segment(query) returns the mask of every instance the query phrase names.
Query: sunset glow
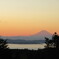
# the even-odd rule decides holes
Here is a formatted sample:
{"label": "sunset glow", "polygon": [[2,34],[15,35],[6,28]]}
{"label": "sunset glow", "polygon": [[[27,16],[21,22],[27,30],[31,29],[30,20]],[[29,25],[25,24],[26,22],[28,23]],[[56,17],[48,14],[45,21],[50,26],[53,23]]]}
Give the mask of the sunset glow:
{"label": "sunset glow", "polygon": [[28,35],[26,36],[34,34],[41,31],[42,30],[46,30],[51,33],[54,33],[55,31],[59,33],[59,0],[0,0],[0,35],[7,36],[24,36]]}

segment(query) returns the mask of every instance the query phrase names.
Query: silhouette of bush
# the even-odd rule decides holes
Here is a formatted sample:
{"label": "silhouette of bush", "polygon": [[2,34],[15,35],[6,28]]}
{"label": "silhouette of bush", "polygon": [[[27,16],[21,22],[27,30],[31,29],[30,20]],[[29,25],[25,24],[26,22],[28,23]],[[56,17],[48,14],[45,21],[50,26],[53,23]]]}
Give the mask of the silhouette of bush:
{"label": "silhouette of bush", "polygon": [[8,44],[7,46],[7,40],[2,40],[4,39],[0,38],[0,49],[7,49],[8,47],[7,48]]}
{"label": "silhouette of bush", "polygon": [[55,32],[52,37],[52,39],[46,38],[45,36],[46,41],[45,39],[46,46],[44,47],[49,48],[59,48],[59,35]]}

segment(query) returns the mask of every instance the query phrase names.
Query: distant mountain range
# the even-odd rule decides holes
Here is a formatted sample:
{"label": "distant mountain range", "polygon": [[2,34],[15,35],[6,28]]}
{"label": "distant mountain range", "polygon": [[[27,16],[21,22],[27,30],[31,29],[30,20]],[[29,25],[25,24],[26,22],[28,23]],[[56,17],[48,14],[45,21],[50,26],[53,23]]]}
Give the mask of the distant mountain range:
{"label": "distant mountain range", "polygon": [[1,36],[1,38],[6,39],[7,39],[7,42],[10,43],[23,44],[35,44],[44,43],[45,39],[45,37],[47,37],[51,39],[52,35],[52,34],[47,31],[43,30],[33,35],[29,36]]}

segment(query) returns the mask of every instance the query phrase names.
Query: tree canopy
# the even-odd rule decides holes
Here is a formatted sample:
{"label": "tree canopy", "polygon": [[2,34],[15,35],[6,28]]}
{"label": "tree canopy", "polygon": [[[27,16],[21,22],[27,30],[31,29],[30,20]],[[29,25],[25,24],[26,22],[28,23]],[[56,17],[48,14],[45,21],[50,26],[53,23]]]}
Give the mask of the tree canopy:
{"label": "tree canopy", "polygon": [[50,39],[46,37],[45,36],[46,41],[45,39],[46,46],[44,47],[49,48],[59,48],[59,36],[56,32],[52,35],[52,39]]}
{"label": "tree canopy", "polygon": [[4,39],[0,38],[0,49],[7,49],[8,47],[7,48],[8,44],[7,46],[7,40],[2,40]]}

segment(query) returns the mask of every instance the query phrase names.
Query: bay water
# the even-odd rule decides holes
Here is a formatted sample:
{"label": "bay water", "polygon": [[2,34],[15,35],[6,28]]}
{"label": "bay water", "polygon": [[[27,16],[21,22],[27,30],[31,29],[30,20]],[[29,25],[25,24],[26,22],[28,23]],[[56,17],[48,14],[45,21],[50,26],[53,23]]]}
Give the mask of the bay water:
{"label": "bay water", "polygon": [[31,49],[36,50],[46,48],[43,46],[47,45],[43,43],[44,44],[8,44],[8,47],[11,49],[28,49],[33,50]]}

